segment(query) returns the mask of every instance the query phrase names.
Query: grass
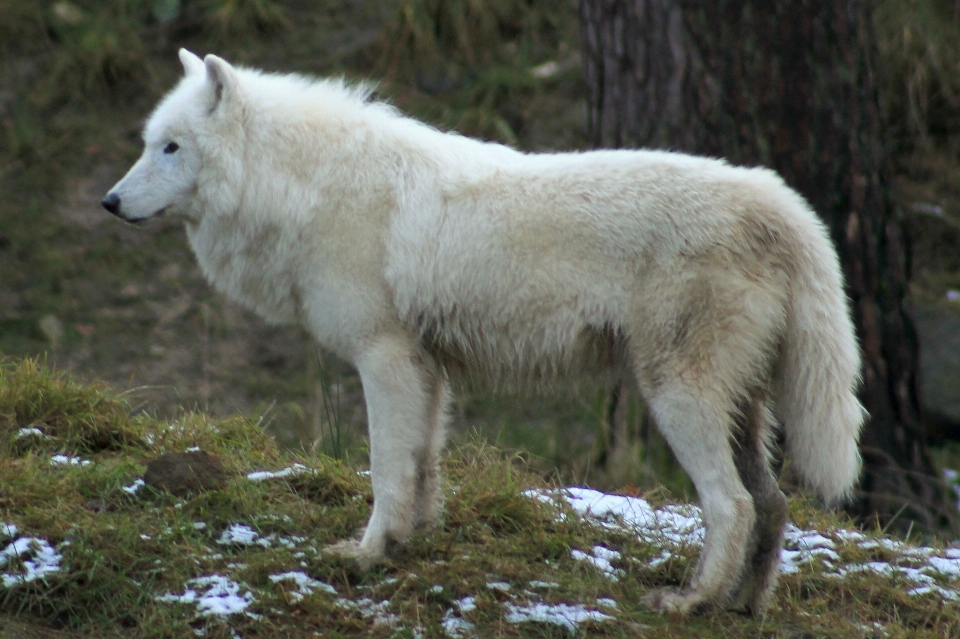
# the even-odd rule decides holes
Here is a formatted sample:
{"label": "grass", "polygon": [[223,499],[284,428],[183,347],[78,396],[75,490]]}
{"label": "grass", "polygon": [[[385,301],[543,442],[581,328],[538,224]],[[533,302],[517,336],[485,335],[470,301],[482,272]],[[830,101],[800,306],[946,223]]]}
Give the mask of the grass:
{"label": "grass", "polygon": [[519,146],[529,137],[526,130],[539,115],[530,108],[545,91],[579,91],[579,60],[572,45],[576,40],[572,4],[564,0],[529,2],[513,0],[407,0],[366,52],[372,76],[383,79],[385,93],[394,96],[402,107],[443,128],[456,130],[464,134]]}
{"label": "grass", "polygon": [[881,77],[885,84],[884,99],[893,131],[902,151],[916,151],[920,154],[928,154],[935,146],[946,147],[955,158],[960,151],[960,119],[956,116],[960,108],[960,4],[946,0],[884,0],[876,4],[874,19],[880,47]]}
{"label": "grass", "polygon": [[[122,396],[100,385],[82,384],[33,360],[7,361],[0,369],[0,521],[20,532],[0,527],[0,550],[17,538],[32,537],[34,550],[0,569],[8,575],[26,575],[43,542],[61,556],[58,569],[32,581],[0,586],[0,612],[34,624],[103,636],[146,637],[316,636],[430,637],[451,636],[522,637],[599,636],[690,637],[944,637],[960,633],[960,605],[933,594],[913,596],[904,577],[855,573],[837,578],[824,563],[811,560],[783,578],[772,610],[760,620],[714,611],[682,621],[653,614],[639,606],[639,598],[652,587],[676,585],[688,578],[697,552],[694,544],[676,545],[666,561],[652,565],[664,547],[619,526],[601,526],[560,502],[530,498],[524,492],[553,490],[519,458],[478,443],[453,449],[445,460],[447,483],[444,525],[416,537],[381,567],[361,575],[348,562],[322,554],[323,546],[354,533],[366,520],[372,502],[368,476],[358,467],[321,455],[280,451],[253,421],[237,418],[216,420],[199,413],[185,413],[173,420],[130,415]],[[218,457],[232,478],[221,488],[179,498],[145,488],[129,493],[150,458],[195,447]],[[909,547],[836,542],[837,565],[873,561],[910,566]],[[798,526],[835,536],[851,524],[794,497],[790,516]],[[534,602],[543,610],[600,612],[606,617],[573,625],[571,631],[547,621],[509,621]],[[183,601],[183,594],[213,595],[218,588],[235,591],[233,614],[205,614],[195,601]],[[597,546],[618,551],[610,569],[619,571],[614,581],[575,553],[598,553]],[[245,476],[252,471],[292,469],[297,463],[300,471],[255,482]],[[81,458],[90,464],[51,465],[52,454]],[[670,501],[648,494],[654,507],[670,509]],[[958,582],[937,576],[939,585],[956,591]],[[459,636],[453,626],[469,622],[475,629]],[[883,540],[877,531],[863,539]],[[21,434],[26,427],[42,433]]]}

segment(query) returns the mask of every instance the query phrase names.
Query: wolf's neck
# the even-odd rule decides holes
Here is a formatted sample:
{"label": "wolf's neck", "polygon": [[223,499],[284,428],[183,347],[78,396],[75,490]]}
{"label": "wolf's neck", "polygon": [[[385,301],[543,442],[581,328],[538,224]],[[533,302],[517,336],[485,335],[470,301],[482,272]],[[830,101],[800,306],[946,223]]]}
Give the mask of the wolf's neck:
{"label": "wolf's neck", "polygon": [[205,216],[200,224],[187,224],[187,236],[204,275],[213,286],[231,299],[253,310],[271,323],[288,323],[296,320],[295,295],[297,264],[293,243],[278,223],[252,219],[241,212],[232,215]]}

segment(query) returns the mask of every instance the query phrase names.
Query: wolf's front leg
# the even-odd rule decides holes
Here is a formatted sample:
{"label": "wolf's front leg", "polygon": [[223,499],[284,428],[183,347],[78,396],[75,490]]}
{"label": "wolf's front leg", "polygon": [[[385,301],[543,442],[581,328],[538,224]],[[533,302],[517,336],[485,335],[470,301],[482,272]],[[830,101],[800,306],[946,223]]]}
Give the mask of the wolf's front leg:
{"label": "wolf's front leg", "polygon": [[424,524],[422,517],[434,515],[425,511],[425,502],[433,503],[437,496],[420,494],[426,490],[436,491],[437,481],[424,480],[424,472],[428,467],[433,472],[436,461],[436,425],[438,393],[437,371],[413,339],[401,334],[381,336],[373,342],[356,362],[363,386],[367,409],[370,441],[371,475],[374,498],[373,512],[360,541],[350,540],[331,546],[330,550],[338,554],[355,557],[364,570],[382,560],[391,542],[401,543],[407,540],[415,528]]}

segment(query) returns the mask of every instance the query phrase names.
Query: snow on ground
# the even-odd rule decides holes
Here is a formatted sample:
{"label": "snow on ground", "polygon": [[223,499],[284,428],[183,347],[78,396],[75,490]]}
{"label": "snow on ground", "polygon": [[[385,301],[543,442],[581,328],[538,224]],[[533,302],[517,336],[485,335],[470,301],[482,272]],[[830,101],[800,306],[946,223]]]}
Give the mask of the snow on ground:
{"label": "snow on ground", "polygon": [[123,491],[131,495],[136,495],[139,491],[145,484],[143,479],[137,478],[131,485],[122,487]]}
{"label": "snow on ground", "polygon": [[14,439],[18,440],[27,437],[38,437],[42,439],[51,439],[48,435],[44,434],[40,429],[34,426],[30,426],[19,429]]}
{"label": "snow on ground", "polygon": [[264,538],[246,524],[236,523],[228,527],[216,542],[222,545],[240,545],[244,546],[257,545],[268,548],[277,543],[291,549],[304,542],[307,538],[299,536],[280,536],[272,533]]}
{"label": "snow on ground", "polygon": [[585,561],[592,564],[611,581],[619,581],[619,577],[623,574],[623,570],[615,568],[612,564],[612,561],[621,559],[621,553],[598,545],[593,548],[590,554],[584,552],[576,549],[572,550],[571,554],[574,559]]}
{"label": "snow on ground", "polygon": [[[896,540],[869,537],[855,530],[805,530],[788,524],[780,564],[785,575],[811,569],[839,578],[866,574],[878,578],[896,580],[909,595],[935,595],[946,601],[960,600],[960,548],[915,547]],[[659,554],[647,559],[625,557],[609,543],[571,551],[572,558],[590,564],[603,576],[615,582],[624,575],[624,561],[641,562],[654,569],[686,548],[702,546],[704,535],[700,509],[692,505],[668,505],[657,509],[638,497],[605,494],[585,487],[556,490],[531,490],[524,493],[527,497],[558,506],[558,518],[568,517],[571,510],[603,530],[633,535],[659,549]],[[546,604],[541,595],[559,586],[555,581],[531,581],[526,588],[491,579],[485,586],[503,596],[503,619],[510,623],[536,622],[553,624],[573,632],[584,623],[602,623],[615,618],[617,601],[602,599]],[[44,539],[21,533],[16,524],[0,522],[0,577],[4,589],[45,578],[61,570],[62,556]],[[255,615],[253,611],[259,593],[256,589],[220,574],[208,574],[186,581],[183,592],[157,595],[159,601],[192,605],[199,616]],[[312,596],[333,598],[335,604],[377,624],[398,625],[401,619],[390,610],[390,601],[341,597],[333,586],[317,580],[299,569],[270,575],[269,580],[295,603]],[[270,548],[277,545],[300,550],[293,557],[302,559],[305,537],[262,535],[243,522],[229,525],[216,541],[222,545]],[[469,619],[477,604],[474,597],[465,597],[453,602],[441,622],[447,635],[454,638],[475,636],[476,625]],[[307,472],[306,467],[297,465],[276,472],[264,471],[247,475],[254,482]],[[846,564],[841,558],[853,552],[868,560]],[[140,487],[136,481],[123,489],[134,494]],[[63,464],[82,465],[80,458],[68,458]],[[196,521],[195,528],[206,528],[206,524]]]}
{"label": "snow on ground", "polygon": [[47,575],[60,571],[62,557],[45,539],[28,536],[21,536],[17,525],[0,522],[0,543],[9,540],[0,552],[0,571],[8,570],[0,573],[0,583],[7,589],[39,579],[45,579]]}
{"label": "snow on ground", "polygon": [[459,617],[455,616],[452,609],[446,611],[445,615],[442,621],[442,626],[446,634],[450,637],[457,639],[473,634],[472,632],[475,628],[474,624]]}
{"label": "snow on ground", "polygon": [[[820,563],[825,574],[838,577],[858,573],[870,573],[888,578],[907,580],[910,595],[938,594],[943,600],[954,601],[960,599],[960,548],[948,548],[940,552],[928,547],[914,547],[900,541],[885,538],[871,539],[857,531],[839,529],[827,531],[804,530],[788,523],[781,558],[781,567],[784,574],[797,573],[807,564]],[[656,510],[643,499],[627,496],[611,495],[584,488],[568,488],[557,491],[526,491],[527,496],[549,503],[559,504],[563,501],[586,519],[605,529],[632,533],[662,549],[661,553],[647,564],[656,567],[671,557],[674,552],[687,545],[702,546],[704,531],[699,508],[692,505],[669,505]],[[607,577],[616,581],[618,574],[610,562],[619,558],[619,553],[597,545],[590,554],[579,550],[572,551],[574,558],[591,562]],[[887,560],[841,565],[840,548],[848,545],[883,555]]]}
{"label": "snow on ground", "polygon": [[255,597],[249,588],[223,575],[208,575],[187,581],[185,593],[179,595],[171,593],[157,596],[157,601],[173,603],[195,604],[198,614],[202,616],[226,616],[239,613],[257,617],[246,609],[255,601]]}
{"label": "snow on ground", "polygon": [[313,471],[304,465],[296,463],[292,466],[276,472],[270,471],[260,471],[252,472],[247,474],[247,479],[254,482],[259,482],[272,479],[289,477]]}
{"label": "snow on ground", "polygon": [[550,605],[542,603],[535,603],[519,606],[507,603],[505,620],[511,623],[517,624],[529,621],[534,621],[554,624],[565,628],[572,633],[576,630],[577,626],[588,621],[597,622],[612,620],[613,617],[594,610],[589,610],[581,604],[574,605],[562,604]]}
{"label": "snow on ground", "polygon": [[236,523],[228,527],[222,534],[218,540],[217,544],[226,545],[234,544],[239,545],[251,545],[255,544],[260,545],[266,548],[272,545],[270,539],[261,537],[250,527],[240,523]]}
{"label": "snow on ground", "polygon": [[320,590],[329,594],[336,595],[337,591],[333,586],[313,579],[305,573],[301,571],[292,571],[269,576],[269,578],[273,583],[287,582],[291,582],[297,586],[297,589],[289,592],[291,599],[295,602],[299,601],[313,593],[316,590]]}
{"label": "snow on ground", "polygon": [[51,465],[69,465],[85,467],[93,463],[89,460],[83,459],[79,457],[75,457],[59,454],[51,457],[50,462]]}
{"label": "snow on ground", "polygon": [[389,611],[390,602],[386,600],[375,603],[372,599],[364,597],[357,600],[352,600],[344,598],[338,598],[335,603],[340,607],[345,609],[357,611],[364,619],[373,618],[374,625],[382,625],[395,626],[399,621],[399,617]]}

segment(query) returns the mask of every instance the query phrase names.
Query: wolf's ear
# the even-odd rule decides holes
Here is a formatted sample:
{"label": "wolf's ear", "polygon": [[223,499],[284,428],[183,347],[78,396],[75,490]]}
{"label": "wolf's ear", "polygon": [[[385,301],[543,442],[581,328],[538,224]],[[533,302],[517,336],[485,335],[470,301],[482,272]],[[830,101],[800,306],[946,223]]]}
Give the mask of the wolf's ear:
{"label": "wolf's ear", "polygon": [[185,75],[189,76],[204,71],[204,63],[200,58],[183,47],[179,51],[179,57],[184,69]]}
{"label": "wolf's ear", "polygon": [[215,55],[209,54],[204,59],[207,76],[207,81],[211,90],[211,103],[209,111],[213,114],[222,104],[229,103],[235,96],[236,80],[236,72],[230,64]]}

